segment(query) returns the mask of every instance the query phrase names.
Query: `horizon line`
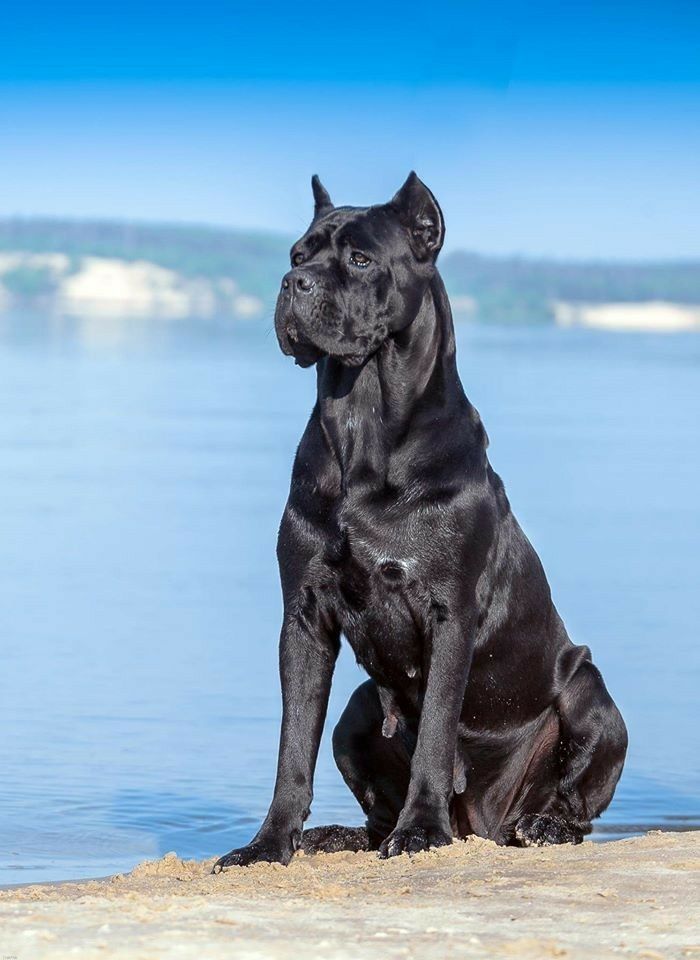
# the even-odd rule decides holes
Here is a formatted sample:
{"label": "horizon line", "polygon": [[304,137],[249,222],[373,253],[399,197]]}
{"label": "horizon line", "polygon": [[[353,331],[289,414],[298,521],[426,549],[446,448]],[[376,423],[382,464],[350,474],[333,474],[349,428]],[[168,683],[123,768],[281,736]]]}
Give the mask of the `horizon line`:
{"label": "horizon line", "polygon": [[[262,227],[248,227],[209,223],[197,220],[172,220],[123,218],[107,215],[99,215],[86,217],[52,214],[0,214],[0,225],[15,222],[69,224],[102,225],[180,230],[200,230],[215,234],[235,234],[259,238],[266,238],[293,243],[297,239],[294,233]],[[554,254],[536,254],[513,251],[509,253],[495,253],[457,246],[441,250],[443,258],[458,254],[464,254],[478,258],[505,262],[514,260],[541,263],[588,265],[647,266],[645,267],[700,264],[700,255],[636,258],[631,256],[593,258],[570,256],[561,257]]]}

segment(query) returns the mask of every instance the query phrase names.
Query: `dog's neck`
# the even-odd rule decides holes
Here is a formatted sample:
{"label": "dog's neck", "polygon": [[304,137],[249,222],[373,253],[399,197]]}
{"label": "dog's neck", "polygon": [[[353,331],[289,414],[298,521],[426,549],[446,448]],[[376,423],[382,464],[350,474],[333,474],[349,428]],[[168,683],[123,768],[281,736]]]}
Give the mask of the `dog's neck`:
{"label": "dog's neck", "polygon": [[349,368],[332,358],[326,358],[318,363],[318,414],[329,451],[340,467],[344,486],[354,479],[372,483],[373,477],[385,481],[399,449],[423,444],[435,443],[435,435],[451,422],[457,410],[469,408],[457,374],[454,331],[450,306],[441,278],[436,272],[414,320],[403,330],[391,336],[375,354],[359,368]]}

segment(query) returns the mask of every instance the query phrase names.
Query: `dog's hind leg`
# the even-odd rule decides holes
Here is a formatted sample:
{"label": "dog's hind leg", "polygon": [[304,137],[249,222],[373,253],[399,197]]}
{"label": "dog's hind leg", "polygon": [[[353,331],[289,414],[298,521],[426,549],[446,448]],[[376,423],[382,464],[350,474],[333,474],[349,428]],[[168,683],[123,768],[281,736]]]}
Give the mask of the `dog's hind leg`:
{"label": "dog's hind leg", "polygon": [[405,799],[409,781],[412,737],[399,721],[389,726],[386,721],[386,704],[382,704],[379,690],[374,681],[368,680],[354,691],[334,731],[333,738],[334,757],[342,776],[361,806],[367,818],[366,827],[350,827],[334,825],[311,828],[302,834],[301,848],[305,853],[375,850],[394,828]]}
{"label": "dog's hind leg", "polygon": [[555,705],[560,725],[559,760],[559,779],[550,804],[540,812],[524,813],[515,824],[515,841],[524,846],[580,842],[591,829],[591,821],[602,813],[610,802],[622,771],[627,747],[627,732],[621,716],[608,692],[597,668],[586,658],[580,665],[559,696]]}
{"label": "dog's hind leg", "polygon": [[368,832],[366,827],[349,827],[333,824],[333,825],[314,827],[303,831],[301,843],[301,849],[305,854],[326,853],[334,853],[344,851],[356,852],[369,850],[370,846]]}

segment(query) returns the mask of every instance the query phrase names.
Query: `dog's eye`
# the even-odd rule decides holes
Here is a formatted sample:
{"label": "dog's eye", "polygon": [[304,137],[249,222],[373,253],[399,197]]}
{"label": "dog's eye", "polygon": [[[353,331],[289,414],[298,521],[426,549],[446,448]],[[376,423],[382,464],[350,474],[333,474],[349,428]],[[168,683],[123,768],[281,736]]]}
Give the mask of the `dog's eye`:
{"label": "dog's eye", "polygon": [[368,266],[371,262],[369,258],[360,251],[352,251],[350,258],[350,262],[355,266],[364,268]]}
{"label": "dog's eye", "polygon": [[298,252],[294,254],[292,258],[292,262],[293,266],[297,266],[301,264],[304,260],[303,254]]}

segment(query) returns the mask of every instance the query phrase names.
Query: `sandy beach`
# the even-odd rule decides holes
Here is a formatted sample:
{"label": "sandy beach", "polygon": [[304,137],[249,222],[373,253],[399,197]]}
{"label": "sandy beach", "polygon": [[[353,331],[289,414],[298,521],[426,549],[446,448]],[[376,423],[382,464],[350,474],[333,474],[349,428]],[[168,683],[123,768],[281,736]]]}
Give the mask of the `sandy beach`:
{"label": "sandy beach", "polygon": [[327,958],[331,960],[474,957],[571,958],[700,958],[699,894],[700,832],[672,833],[653,832],[644,837],[601,844],[525,849],[502,848],[475,837],[438,851],[381,862],[372,854],[297,855],[289,867],[264,864],[211,876],[212,861],[182,861],[174,853],[156,861],[142,863],[129,874],[96,881],[24,887],[0,891],[0,947],[4,958],[198,958]]}

